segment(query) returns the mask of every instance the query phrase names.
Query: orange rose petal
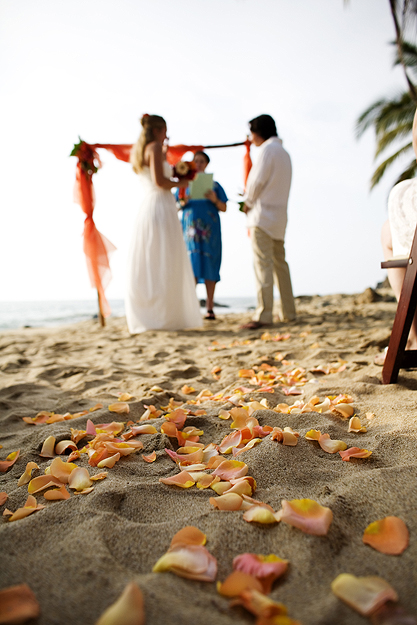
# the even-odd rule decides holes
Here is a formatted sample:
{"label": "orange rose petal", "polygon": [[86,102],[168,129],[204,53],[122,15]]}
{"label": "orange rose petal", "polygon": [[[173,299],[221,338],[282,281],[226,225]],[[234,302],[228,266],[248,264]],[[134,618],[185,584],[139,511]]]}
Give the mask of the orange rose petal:
{"label": "orange rose petal", "polygon": [[342,460],[347,461],[349,461],[351,457],[352,458],[368,458],[372,453],[372,451],[370,451],[356,447],[352,447],[352,448],[347,449],[344,451],[339,451],[340,457],[341,455]]}
{"label": "orange rose petal", "polygon": [[367,428],[364,426],[362,426],[359,418],[355,416],[353,416],[349,421],[348,433],[349,432],[354,432],[358,433],[361,432],[366,432]]}
{"label": "orange rose petal", "polygon": [[186,545],[206,545],[206,535],[202,531],[197,528],[193,526],[186,526],[177,532],[173,537],[171,541],[170,548],[171,548],[179,544]]}
{"label": "orange rose petal", "polygon": [[336,596],[358,612],[364,616],[369,616],[382,605],[388,601],[398,601],[398,596],[394,589],[382,578],[374,576],[362,577],[356,577],[350,574],[341,574],[335,578],[331,584],[331,589]]}
{"label": "orange rose petal", "polygon": [[25,472],[22,475],[19,479],[18,483],[18,487],[26,484],[30,482],[31,478],[32,471],[35,469],[39,469],[39,466],[34,462],[28,462],[26,466]]}
{"label": "orange rose petal", "polygon": [[34,494],[43,490],[51,486],[61,486],[62,482],[58,479],[50,475],[42,475],[37,477],[36,477],[31,480],[28,485],[28,491],[30,494]]}
{"label": "orange rose petal", "polygon": [[129,406],[127,403],[123,402],[117,402],[119,403],[115,403],[108,406],[108,409],[110,412],[114,412],[118,414],[129,414],[130,410]]}
{"label": "orange rose petal", "polygon": [[159,478],[159,482],[169,485],[173,485],[178,486],[182,488],[189,488],[195,484],[195,483],[190,474],[186,471],[181,471],[180,473],[170,477],[166,478]]}
{"label": "orange rose petal", "polygon": [[327,534],[331,523],[333,519],[333,512],[328,508],[322,506],[314,500],[308,499],[295,499],[290,501],[282,500],[282,508],[276,515],[277,519],[293,526],[306,533],[320,536]]}
{"label": "orange rose petal", "polygon": [[3,492],[0,492],[0,506],[4,504],[7,501],[8,497],[7,493],[5,491],[1,491]]}
{"label": "orange rose petal", "polygon": [[103,443],[108,452],[112,454],[119,453],[123,456],[129,455],[143,448],[143,443],[139,442],[129,441],[129,443],[121,443],[105,442]]}
{"label": "orange rose petal", "polygon": [[312,429],[313,430],[309,430],[305,435],[305,438],[308,440],[314,440],[318,441],[321,435],[321,432],[318,430]]}
{"label": "orange rose petal", "polygon": [[[206,467],[209,469],[216,469],[222,463],[226,460],[223,456],[222,456],[218,454],[210,457]],[[203,454],[203,459],[205,459],[205,454]]]}
{"label": "orange rose petal", "polygon": [[270,592],[273,581],[284,574],[287,570],[289,561],[281,558],[273,554],[267,556],[250,553],[244,553],[234,558],[233,563],[234,570],[238,571],[242,571],[259,579],[262,585],[264,594]]}
{"label": "orange rose petal", "polygon": [[319,438],[318,442],[320,446],[325,452],[333,454],[338,452],[343,451],[347,448],[347,444],[340,440],[331,440],[329,434],[322,434]]}
{"label": "orange rose petal", "polygon": [[233,511],[241,509],[243,499],[239,494],[233,493],[228,494],[224,494],[220,496],[216,497],[210,497],[209,501],[211,505],[223,511]]}
{"label": "orange rose petal", "polygon": [[55,444],[56,440],[54,436],[50,436],[45,439],[45,440],[42,446],[42,447],[41,451],[39,455],[42,457],[49,458],[54,458],[55,456]]}
{"label": "orange rose petal", "polygon": [[12,452],[7,456],[5,461],[0,461],[0,470],[1,472],[5,472],[16,462],[18,458],[20,453],[20,448],[18,451]]}
{"label": "orange rose petal", "polygon": [[184,426],[187,416],[186,412],[182,409],[177,409],[165,415],[165,419],[170,422],[174,423],[178,429],[180,429]]}
{"label": "orange rose petal", "polygon": [[42,509],[46,507],[40,504],[37,504],[36,499],[31,495],[29,495],[26,502],[22,508],[18,508],[9,518],[9,522],[11,522],[22,519],[36,511],[37,511]]}
{"label": "orange rose petal", "polygon": [[90,480],[94,482],[95,481],[99,481],[104,479],[107,478],[107,472],[101,472],[94,475],[90,476]]}
{"label": "orange rose petal", "polygon": [[[136,436],[142,434],[153,434],[158,432],[156,428],[153,426],[149,424],[145,424],[143,425],[135,426],[131,428],[130,432],[126,433],[127,435],[131,432],[133,436]],[[125,438],[126,434],[121,437]]]}
{"label": "orange rose petal", "polygon": [[240,595],[244,591],[248,589],[254,589],[263,592],[262,584],[260,582],[256,577],[241,570],[235,570],[229,575],[223,583],[219,582],[217,584],[217,590],[219,594],[228,597],[235,597]]}
{"label": "orange rose petal", "polygon": [[77,444],[79,441],[86,437],[86,430],[79,430],[71,428],[71,439],[73,442]]}
{"label": "orange rose petal", "polygon": [[118,401],[121,402],[126,402],[130,400],[133,396],[128,393],[124,392],[126,393],[121,393],[118,398]]}
{"label": "orange rose petal", "polygon": [[145,625],[145,616],[143,596],[141,591],[135,583],[131,581],[125,588],[123,592],[120,596],[113,604],[108,607],[96,623],[96,625]]}
{"label": "orange rose petal", "polygon": [[60,455],[61,455],[68,449],[70,449],[74,451],[77,450],[77,445],[71,440],[65,440],[58,442],[55,447],[55,454]]}
{"label": "orange rose petal", "polygon": [[67,485],[71,472],[78,468],[76,464],[68,462],[64,462],[61,458],[58,457],[53,459],[50,468],[50,475],[57,479],[63,483]]}
{"label": "orange rose petal", "polygon": [[118,422],[112,421],[111,423],[95,424],[96,433],[107,433],[112,434],[116,436],[122,432],[125,426],[125,422]]}
{"label": "orange rose petal", "polygon": [[175,424],[171,422],[167,421],[168,422],[163,423],[161,427],[161,432],[169,437],[176,437],[178,433],[178,430]]}
{"label": "orange rose petal", "polygon": [[67,490],[64,484],[59,488],[57,489],[52,489],[45,492],[44,493],[44,498],[48,500],[65,500],[70,498],[70,494]]}
{"label": "orange rose petal", "polygon": [[271,524],[279,522],[273,510],[269,505],[265,504],[260,505],[252,505],[244,512],[243,519],[248,522],[257,522],[263,524]]}
{"label": "orange rose petal", "polygon": [[103,404],[99,403],[97,403],[97,404],[89,409],[89,412],[93,412],[103,408]]}
{"label": "orange rose petal", "polygon": [[279,602],[275,602],[257,589],[245,589],[240,595],[239,603],[245,607],[249,611],[258,617],[255,625],[301,625],[300,621],[295,621],[287,617],[287,610],[285,605]]}
{"label": "orange rose petal", "polygon": [[251,484],[246,480],[242,480],[237,483],[232,485],[228,490],[226,490],[224,494],[236,493],[237,494],[242,496],[243,495],[251,496],[253,494],[253,490]]}
{"label": "orange rose petal", "polygon": [[78,467],[70,473],[68,482],[69,488],[78,491],[82,491],[87,488],[91,486],[92,482],[91,482],[89,474],[86,468]]}
{"label": "orange rose petal", "polygon": [[157,457],[155,449],[150,455],[142,455],[143,460],[148,463],[152,463],[152,462],[156,461]]}
{"label": "orange rose petal", "polygon": [[181,389],[181,392],[187,395],[188,395],[192,394],[196,392],[196,389],[193,387],[185,384]]}
{"label": "orange rose petal", "polygon": [[363,542],[369,545],[382,553],[390,555],[399,555],[408,547],[409,541],[409,532],[405,523],[399,518],[395,516],[389,516],[368,525],[363,534]]}
{"label": "orange rose petal", "polygon": [[163,556],[158,561],[154,566],[152,570],[156,573],[170,571],[181,577],[202,581],[206,581],[210,582],[214,581],[217,573],[217,561],[208,551],[204,546],[192,544],[185,545],[178,544],[173,547]]}
{"label": "orange rose petal", "polygon": [[112,468],[118,460],[120,460],[121,455],[119,452],[115,454],[98,462],[96,466],[100,468]]}
{"label": "orange rose petal", "polygon": [[216,475],[222,479],[227,480],[245,476],[248,471],[248,466],[244,462],[240,462],[235,460],[225,460],[213,471],[213,475]]}
{"label": "orange rose petal", "polygon": [[231,482],[227,481],[221,481],[219,477],[215,476],[215,478],[210,487],[213,490],[219,495],[223,495],[226,491],[230,489],[232,485]]}
{"label": "orange rose petal", "polygon": [[79,495],[84,495],[88,494],[94,490],[94,487],[88,487],[77,491],[76,490],[74,494]]}
{"label": "orange rose petal", "polygon": [[40,616],[40,606],[32,590],[25,584],[21,584],[6,588],[0,591],[0,623],[9,624],[15,624],[24,623],[29,620],[35,619]]}
{"label": "orange rose petal", "polygon": [[349,404],[342,403],[338,403],[338,404],[332,407],[332,411],[335,412],[339,413],[342,417],[347,418],[351,417],[354,413],[354,408]]}

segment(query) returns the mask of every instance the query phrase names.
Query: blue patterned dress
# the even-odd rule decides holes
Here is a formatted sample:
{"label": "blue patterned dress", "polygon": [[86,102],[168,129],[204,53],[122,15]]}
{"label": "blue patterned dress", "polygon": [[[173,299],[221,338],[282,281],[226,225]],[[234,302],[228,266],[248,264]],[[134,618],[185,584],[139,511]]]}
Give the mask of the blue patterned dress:
{"label": "blue patterned dress", "polygon": [[[220,278],[220,269],[222,253],[221,230],[219,212],[213,203],[205,198],[200,200],[189,200],[183,209],[182,220],[183,235],[188,253],[197,282],[203,283],[207,280],[218,282]],[[213,189],[220,201],[227,202],[228,198],[220,184],[214,182]]]}

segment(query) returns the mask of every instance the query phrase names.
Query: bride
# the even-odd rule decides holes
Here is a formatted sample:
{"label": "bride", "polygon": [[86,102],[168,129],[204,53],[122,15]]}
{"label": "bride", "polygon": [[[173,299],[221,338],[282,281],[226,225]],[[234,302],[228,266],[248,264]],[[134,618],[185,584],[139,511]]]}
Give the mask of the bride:
{"label": "bride", "polygon": [[171,169],[164,157],[163,145],[167,135],[167,126],[163,118],[157,115],[144,115],[141,120],[142,131],[137,143],[133,146],[130,159],[134,170],[140,176],[145,192],[133,232],[128,262],[128,272],[126,302],[126,314],[129,331],[133,335],[151,329],[175,330],[200,327],[202,323],[199,305],[195,292],[194,277],[184,242],[174,197],[171,192],[172,187],[187,187],[187,181],[174,182],[169,178],[172,174]]}

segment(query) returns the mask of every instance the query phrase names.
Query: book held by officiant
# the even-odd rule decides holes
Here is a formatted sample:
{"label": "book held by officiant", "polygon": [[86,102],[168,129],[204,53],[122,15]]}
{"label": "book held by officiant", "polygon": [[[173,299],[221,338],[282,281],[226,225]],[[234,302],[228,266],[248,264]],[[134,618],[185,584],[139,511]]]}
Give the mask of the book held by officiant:
{"label": "book held by officiant", "polygon": [[196,177],[192,181],[189,186],[190,194],[190,199],[205,199],[205,193],[208,191],[213,189],[213,174],[198,173]]}

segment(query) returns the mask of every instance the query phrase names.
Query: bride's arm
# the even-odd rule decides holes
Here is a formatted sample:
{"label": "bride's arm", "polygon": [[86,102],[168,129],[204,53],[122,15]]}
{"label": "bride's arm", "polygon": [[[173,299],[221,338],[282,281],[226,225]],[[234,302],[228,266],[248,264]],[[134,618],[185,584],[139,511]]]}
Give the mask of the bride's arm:
{"label": "bride's arm", "polygon": [[145,161],[148,159],[151,176],[154,183],[161,188],[169,190],[175,187],[180,187],[187,186],[187,181],[179,182],[174,182],[164,176],[163,169],[163,159],[162,146],[156,141],[147,145],[145,151]]}

